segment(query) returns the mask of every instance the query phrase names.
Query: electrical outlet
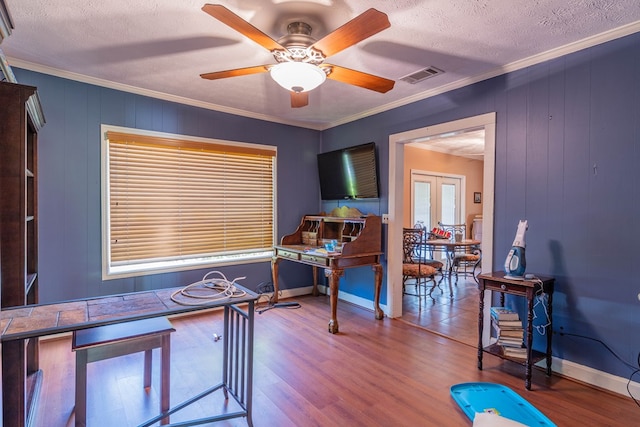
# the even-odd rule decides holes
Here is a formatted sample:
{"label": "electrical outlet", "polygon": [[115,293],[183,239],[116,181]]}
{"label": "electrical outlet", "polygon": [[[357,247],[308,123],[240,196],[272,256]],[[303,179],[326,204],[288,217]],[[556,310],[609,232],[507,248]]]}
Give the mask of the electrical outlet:
{"label": "electrical outlet", "polygon": [[[384,224],[388,224],[389,222],[389,215],[387,214],[383,214],[382,217],[382,223]],[[640,295],[639,293],[639,297],[640,299]]]}
{"label": "electrical outlet", "polygon": [[261,282],[256,288],[256,292],[260,294],[272,293],[274,292],[274,288],[272,283],[270,282]]}

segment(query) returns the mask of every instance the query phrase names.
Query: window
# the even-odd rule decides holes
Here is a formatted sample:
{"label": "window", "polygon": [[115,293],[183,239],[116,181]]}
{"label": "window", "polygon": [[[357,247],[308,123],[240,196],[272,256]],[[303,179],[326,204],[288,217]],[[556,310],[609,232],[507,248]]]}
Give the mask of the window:
{"label": "window", "polygon": [[121,277],[270,259],[275,236],[274,222],[275,204],[275,147],[172,135],[103,125],[102,175],[103,253],[103,279]]}

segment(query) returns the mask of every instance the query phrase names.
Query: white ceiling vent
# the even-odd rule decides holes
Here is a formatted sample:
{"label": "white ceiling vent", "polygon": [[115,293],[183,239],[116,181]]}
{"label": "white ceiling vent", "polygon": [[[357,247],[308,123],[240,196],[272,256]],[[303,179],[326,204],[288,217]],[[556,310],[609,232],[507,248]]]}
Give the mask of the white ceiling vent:
{"label": "white ceiling vent", "polygon": [[444,73],[444,71],[432,66],[423,69],[401,78],[399,80],[407,82],[411,84],[415,84],[424,80],[435,76]]}

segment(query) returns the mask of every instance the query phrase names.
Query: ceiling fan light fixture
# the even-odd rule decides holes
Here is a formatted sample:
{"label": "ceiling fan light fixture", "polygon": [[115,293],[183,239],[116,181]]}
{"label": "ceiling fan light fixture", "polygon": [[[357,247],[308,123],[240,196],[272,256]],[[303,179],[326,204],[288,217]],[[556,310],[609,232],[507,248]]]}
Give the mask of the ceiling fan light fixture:
{"label": "ceiling fan light fixture", "polygon": [[304,62],[283,62],[276,65],[270,69],[270,75],[279,85],[286,89],[297,93],[310,91],[322,84],[326,79],[326,73],[318,66]]}

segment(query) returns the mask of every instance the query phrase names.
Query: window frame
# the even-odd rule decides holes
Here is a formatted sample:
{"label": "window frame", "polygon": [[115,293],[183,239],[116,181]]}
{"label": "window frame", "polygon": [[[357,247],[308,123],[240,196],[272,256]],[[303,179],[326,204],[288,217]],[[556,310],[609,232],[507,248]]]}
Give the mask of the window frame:
{"label": "window frame", "polygon": [[212,144],[252,150],[265,150],[273,152],[272,163],[272,214],[273,218],[271,239],[272,245],[276,243],[277,233],[277,147],[268,145],[175,134],[102,124],[101,129],[101,203],[102,279],[107,280],[189,270],[271,261],[273,250],[251,251],[243,252],[234,251],[215,256],[190,256],[168,261],[158,261],[151,263],[138,262],[129,265],[113,266],[111,259],[111,226],[109,146],[108,132],[119,133],[170,140],[180,140],[189,143]]}

